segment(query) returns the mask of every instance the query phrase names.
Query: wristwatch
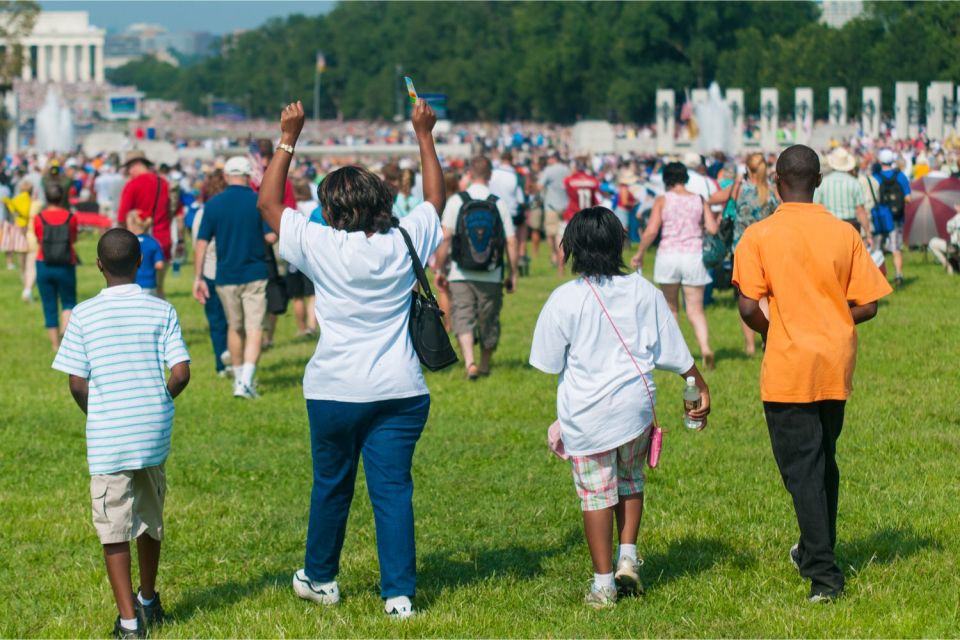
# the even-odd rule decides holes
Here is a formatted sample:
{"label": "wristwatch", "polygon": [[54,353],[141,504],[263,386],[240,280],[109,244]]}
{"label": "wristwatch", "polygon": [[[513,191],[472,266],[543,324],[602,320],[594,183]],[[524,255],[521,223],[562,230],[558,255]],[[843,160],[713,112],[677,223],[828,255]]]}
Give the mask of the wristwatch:
{"label": "wristwatch", "polygon": [[295,152],[294,146],[288,144],[282,143],[277,144],[277,148],[286,152],[293,156]]}

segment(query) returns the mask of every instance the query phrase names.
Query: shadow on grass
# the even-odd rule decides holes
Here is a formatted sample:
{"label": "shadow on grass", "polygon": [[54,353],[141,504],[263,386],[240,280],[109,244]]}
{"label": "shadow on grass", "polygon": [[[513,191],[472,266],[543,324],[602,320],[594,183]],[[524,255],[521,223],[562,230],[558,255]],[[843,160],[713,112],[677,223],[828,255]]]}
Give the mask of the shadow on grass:
{"label": "shadow on grass", "polygon": [[544,561],[555,556],[567,554],[578,545],[583,544],[583,535],[581,529],[573,527],[556,546],[532,549],[515,544],[495,549],[476,549],[467,547],[431,552],[422,556],[422,567],[418,572],[418,582],[421,588],[418,592],[418,605],[422,608],[429,608],[438,597],[448,590],[453,590],[493,578],[511,577],[516,579],[529,580],[542,574]]}
{"label": "shadow on grass", "polygon": [[230,606],[259,593],[268,588],[289,586],[291,575],[288,571],[283,573],[265,573],[258,577],[242,583],[233,581],[213,585],[203,589],[189,591],[182,595],[171,608],[166,611],[166,618],[171,622],[179,624],[187,621],[199,613],[219,609]]}
{"label": "shadow on grass", "polygon": [[689,536],[672,542],[664,552],[645,556],[644,568],[640,571],[650,576],[656,572],[656,577],[651,583],[659,587],[677,579],[698,575],[721,563],[730,561],[737,569],[745,569],[756,562],[753,555],[743,550],[736,550],[731,546],[717,538]]}
{"label": "shadow on grass", "polygon": [[921,536],[908,529],[885,528],[871,534],[866,537],[846,543],[838,543],[837,557],[857,571],[861,571],[871,564],[888,564],[903,558],[911,556],[926,549],[941,550],[942,546],[938,540],[929,536]]}

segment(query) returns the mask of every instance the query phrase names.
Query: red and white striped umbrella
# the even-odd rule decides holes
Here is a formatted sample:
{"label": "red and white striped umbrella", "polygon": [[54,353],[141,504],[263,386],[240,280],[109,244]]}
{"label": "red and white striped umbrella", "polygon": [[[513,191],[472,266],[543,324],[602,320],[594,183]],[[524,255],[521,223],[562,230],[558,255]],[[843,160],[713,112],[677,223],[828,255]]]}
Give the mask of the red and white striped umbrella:
{"label": "red and white striped umbrella", "polygon": [[910,201],[906,204],[904,234],[905,243],[910,246],[924,246],[934,237],[947,238],[946,223],[956,214],[955,205],[960,204],[960,179],[950,178],[925,177],[911,183],[912,194]]}

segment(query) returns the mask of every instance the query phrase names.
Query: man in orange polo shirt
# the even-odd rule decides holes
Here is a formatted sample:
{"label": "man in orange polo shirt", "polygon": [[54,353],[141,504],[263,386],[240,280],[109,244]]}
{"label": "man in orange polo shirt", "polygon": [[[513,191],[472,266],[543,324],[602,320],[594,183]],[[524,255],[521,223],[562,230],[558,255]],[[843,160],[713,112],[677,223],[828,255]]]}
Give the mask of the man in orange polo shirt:
{"label": "man in orange polo shirt", "polygon": [[[790,557],[802,576],[811,581],[810,602],[832,601],[842,593],[845,579],[834,558],[839,477],[836,461],[836,441],[842,429],[845,403],[851,392],[857,346],[856,324],[872,319],[877,314],[878,300],[893,291],[870,258],[857,231],[811,200],[821,179],[819,158],[811,148],[797,144],[783,151],[776,165],[776,183],[782,204],[772,216],[747,228],[735,253],[733,281],[740,293],[739,308],[744,321],[763,336],[766,346],[761,375],[761,394],[773,450],[785,486],[792,496],[800,531],[800,542],[791,549]],[[769,301],[769,315],[760,307],[762,299]]]}

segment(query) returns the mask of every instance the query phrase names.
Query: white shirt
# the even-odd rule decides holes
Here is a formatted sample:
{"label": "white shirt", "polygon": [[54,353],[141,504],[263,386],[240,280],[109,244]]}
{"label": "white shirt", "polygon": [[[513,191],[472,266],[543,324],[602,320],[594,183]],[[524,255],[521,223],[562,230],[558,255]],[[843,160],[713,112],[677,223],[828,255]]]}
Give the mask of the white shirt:
{"label": "white shirt", "polygon": [[[583,279],[579,278],[557,288],[543,307],[535,329],[529,362],[532,366],[547,373],[560,374],[557,398],[557,410],[563,441],[568,454],[580,456],[609,451],[640,436],[653,420],[653,410],[644,383],[597,300]],[[652,372],[656,367],[681,374],[690,370],[694,361],[662,293],[637,272],[629,275],[603,279],[594,285],[644,374],[654,401],[655,393]]]}
{"label": "white shirt", "polygon": [[[315,284],[317,317],[323,328],[314,354],[307,366],[303,381],[305,399],[350,402],[371,402],[420,396],[429,393],[408,332],[411,293],[415,280],[412,262],[401,234],[396,230],[367,237],[364,232],[348,232],[309,222],[301,213],[288,208],[283,212],[279,237],[279,255],[306,275]],[[399,223],[409,234],[418,255],[424,264],[440,244],[442,235],[437,212],[429,202],[424,202]]]}
{"label": "white shirt", "polygon": [[[455,261],[451,261],[451,266],[448,278],[449,282],[458,282],[469,281],[476,282],[497,283],[503,280],[503,267],[490,271],[461,270]],[[443,228],[455,233],[457,221],[462,203],[462,199],[457,193],[447,199],[443,212],[442,221]],[[515,230],[511,215],[502,199],[498,199],[497,205],[507,240],[515,237]],[[471,184],[466,191],[472,198],[480,200],[485,199],[492,193],[487,185],[479,184]]]}
{"label": "white shirt", "polygon": [[489,190],[501,200],[511,216],[516,215],[523,196],[516,170],[511,165],[499,165],[493,169],[489,185]]}

